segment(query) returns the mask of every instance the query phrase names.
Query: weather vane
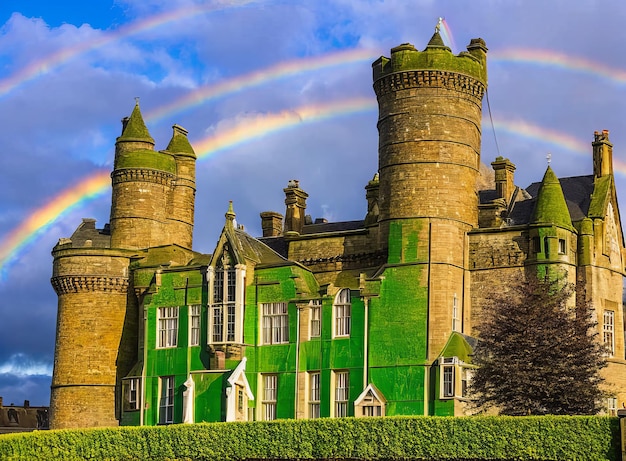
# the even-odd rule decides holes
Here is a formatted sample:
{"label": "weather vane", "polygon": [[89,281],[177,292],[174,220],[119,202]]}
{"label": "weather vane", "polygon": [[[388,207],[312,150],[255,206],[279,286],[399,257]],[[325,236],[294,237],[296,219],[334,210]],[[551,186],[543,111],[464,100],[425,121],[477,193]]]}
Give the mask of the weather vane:
{"label": "weather vane", "polygon": [[444,19],[443,17],[439,17],[438,20],[438,22],[435,28],[435,32],[438,33],[439,33],[442,25],[442,23]]}
{"label": "weather vane", "polygon": [[136,97],[134,98],[136,102],[137,105],[139,102],[140,97]]}
{"label": "weather vane", "polygon": [[546,157],[548,165],[549,167],[551,163],[551,157],[552,157],[551,153],[547,153]]}

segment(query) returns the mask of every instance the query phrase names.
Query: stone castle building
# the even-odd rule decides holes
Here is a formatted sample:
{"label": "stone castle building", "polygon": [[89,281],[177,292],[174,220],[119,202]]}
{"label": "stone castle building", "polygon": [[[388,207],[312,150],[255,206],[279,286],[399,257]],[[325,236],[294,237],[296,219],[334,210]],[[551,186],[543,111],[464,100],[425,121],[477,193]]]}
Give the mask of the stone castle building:
{"label": "stone castle building", "polygon": [[53,250],[53,285],[58,295],[58,323],[50,408],[52,428],[288,418],[403,415],[460,415],[465,411],[465,388],[471,376],[472,326],[494,286],[545,266],[559,267],[591,302],[597,314],[599,335],[611,352],[605,373],[610,390],[607,411],[626,403],[626,370],[622,297],[625,251],[612,167],[612,146],[606,131],[595,133],[591,146],[594,161],[589,175],[559,179],[549,166],[541,181],[522,189],[514,183],[515,164],[500,156],[491,163],[496,184],[483,186],[480,150],[482,102],[487,80],[487,49],[483,39],[474,39],[462,53],[454,56],[436,31],[423,52],[403,43],[373,63],[373,82],[379,106],[379,170],[365,187],[364,220],[343,222],[314,221],[306,214],[307,193],[295,179],[286,185],[284,214],[271,211],[261,212],[263,236],[255,238],[236,225],[233,204],[228,207],[222,232],[213,254],[202,254],[192,250],[196,157],[185,130],[176,125],[169,146],[158,152],[136,105],[116,143],[110,223],[98,229],[94,220],[85,219],[70,238],[62,238]]}

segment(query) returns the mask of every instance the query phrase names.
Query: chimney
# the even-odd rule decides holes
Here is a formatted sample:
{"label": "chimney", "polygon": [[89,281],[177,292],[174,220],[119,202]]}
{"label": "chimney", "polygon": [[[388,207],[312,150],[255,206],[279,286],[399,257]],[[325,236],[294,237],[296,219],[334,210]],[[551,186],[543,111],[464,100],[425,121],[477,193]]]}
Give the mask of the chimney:
{"label": "chimney", "polygon": [[609,140],[609,130],[604,130],[600,133],[597,131],[594,132],[594,142],[592,143],[593,151],[593,167],[594,177],[599,177],[613,174],[612,157],[612,150],[613,146]]}
{"label": "chimney", "polygon": [[495,182],[498,198],[503,198],[506,202],[508,204],[515,189],[514,180],[514,172],[516,168],[514,164],[508,159],[498,156],[495,161],[491,163],[492,166],[495,173]]}
{"label": "chimney", "polygon": [[308,194],[301,189],[300,189],[298,180],[289,180],[287,188],[284,189],[286,198],[285,199],[286,211],[284,233],[293,232],[301,235],[305,221],[306,199],[308,198]]}
{"label": "chimney", "polygon": [[379,175],[377,172],[372,179],[368,183],[365,187],[366,192],[367,208],[367,213],[364,225],[367,227],[378,223],[379,213]]}
{"label": "chimney", "polygon": [[260,213],[263,237],[274,237],[282,235],[282,224],[283,216],[279,213],[270,211],[266,211]]}

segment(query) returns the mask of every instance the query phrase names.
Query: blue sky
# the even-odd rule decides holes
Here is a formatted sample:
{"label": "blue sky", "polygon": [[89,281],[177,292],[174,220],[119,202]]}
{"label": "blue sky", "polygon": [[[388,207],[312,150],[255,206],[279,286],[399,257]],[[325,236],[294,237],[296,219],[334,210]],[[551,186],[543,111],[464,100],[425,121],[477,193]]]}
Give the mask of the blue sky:
{"label": "blue sky", "polygon": [[[410,42],[421,50],[427,44],[441,15],[452,32],[454,53],[462,51],[472,38],[483,37],[489,49],[489,100],[495,127],[484,110],[482,159],[487,165],[501,154],[517,164],[516,183],[523,187],[542,178],[550,151],[553,169],[559,177],[590,174],[593,130],[609,129],[616,161],[626,162],[626,4],[619,0],[479,0],[472,2],[457,0],[326,0],[213,1],[175,0],[56,1],[4,0],[0,3],[0,90],[0,100],[2,153],[0,157],[0,243],[27,219],[68,188],[95,173],[112,167],[115,137],[120,134],[120,118],[129,115],[138,96],[144,116],[197,90],[241,79],[251,73],[296,60],[303,66],[314,58],[363,49],[366,57],[277,76],[255,86],[247,86],[147,123],[158,149],[165,149],[174,122],[188,129],[191,141],[216,136],[239,124],[260,124],[271,114],[331,103],[342,105],[363,97],[374,102],[370,62],[401,43]],[[363,109],[276,131],[206,156],[199,161],[194,249],[210,254],[221,229],[229,199],[233,200],[238,221],[253,235],[260,235],[260,211],[284,211],[283,187],[294,177],[309,194],[307,213],[332,220],[362,219],[366,213],[365,186],[377,169],[376,110]],[[84,217],[96,218],[100,227],[109,220],[110,196],[110,192],[84,202],[51,223],[15,255],[0,281],[0,394],[6,403],[48,404],[56,318],[56,296],[50,285],[52,248],[60,237],[69,237]],[[616,174],[619,201],[626,192],[626,167]],[[171,18],[152,27],[136,27],[156,18]]]}

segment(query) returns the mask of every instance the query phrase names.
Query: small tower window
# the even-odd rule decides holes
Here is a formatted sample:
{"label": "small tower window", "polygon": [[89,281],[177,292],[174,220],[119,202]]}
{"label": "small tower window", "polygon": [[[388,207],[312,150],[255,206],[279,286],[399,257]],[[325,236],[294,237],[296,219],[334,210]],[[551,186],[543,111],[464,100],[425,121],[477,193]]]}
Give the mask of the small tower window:
{"label": "small tower window", "polygon": [[559,248],[559,254],[566,254],[566,240],[564,239],[560,239],[558,240]]}

